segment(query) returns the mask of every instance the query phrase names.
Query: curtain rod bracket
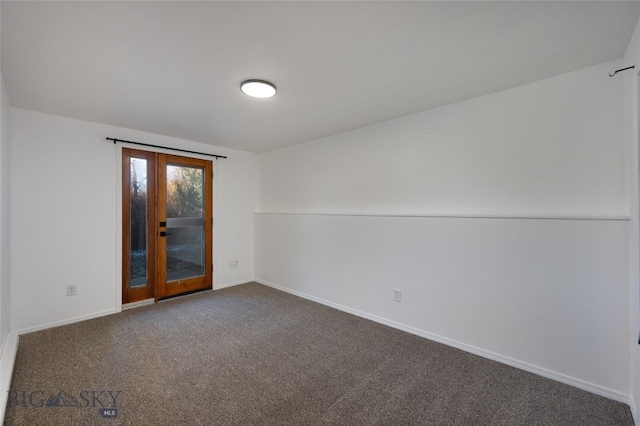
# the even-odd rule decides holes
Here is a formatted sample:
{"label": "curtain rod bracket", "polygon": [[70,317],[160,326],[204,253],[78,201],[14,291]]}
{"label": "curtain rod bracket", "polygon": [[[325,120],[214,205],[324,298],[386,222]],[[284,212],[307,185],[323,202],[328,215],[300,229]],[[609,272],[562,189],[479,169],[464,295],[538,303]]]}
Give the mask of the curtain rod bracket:
{"label": "curtain rod bracket", "polygon": [[170,150],[199,155],[215,157],[217,159],[222,158],[226,160],[227,156],[224,156],[206,153],[193,151],[182,149],[176,148],[172,148],[163,146],[131,141],[112,138],[107,137],[106,140],[111,140],[115,144],[118,142],[130,144],[143,146]]}
{"label": "curtain rod bracket", "polygon": [[609,73],[609,77],[613,77],[620,72],[631,69],[635,68],[633,67],[635,66],[632,66],[624,68],[614,71],[613,73]]}

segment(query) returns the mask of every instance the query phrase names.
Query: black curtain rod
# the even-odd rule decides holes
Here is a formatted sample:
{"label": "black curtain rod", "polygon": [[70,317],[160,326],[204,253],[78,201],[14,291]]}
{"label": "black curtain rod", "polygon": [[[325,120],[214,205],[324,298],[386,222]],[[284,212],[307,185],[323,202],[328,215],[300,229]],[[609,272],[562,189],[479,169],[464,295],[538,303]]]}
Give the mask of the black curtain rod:
{"label": "black curtain rod", "polygon": [[115,144],[118,142],[143,146],[157,148],[170,150],[188,153],[214,157],[217,159],[220,158],[226,159],[228,157],[224,156],[199,152],[181,149],[177,148],[173,148],[162,146],[144,143],[124,140],[111,138],[107,137],[106,140],[111,140]]}
{"label": "black curtain rod", "polygon": [[609,77],[613,77],[618,73],[622,71],[628,70],[629,69],[633,69],[634,67],[635,66],[631,66],[629,67],[628,67],[620,69],[617,70],[612,73],[609,73]]}

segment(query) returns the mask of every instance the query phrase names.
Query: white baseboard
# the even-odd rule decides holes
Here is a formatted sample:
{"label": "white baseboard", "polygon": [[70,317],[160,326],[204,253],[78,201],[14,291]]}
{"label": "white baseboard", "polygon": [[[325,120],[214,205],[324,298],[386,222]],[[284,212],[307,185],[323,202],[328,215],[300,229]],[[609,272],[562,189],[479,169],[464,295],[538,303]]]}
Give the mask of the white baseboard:
{"label": "white baseboard", "polygon": [[633,398],[630,398],[630,402],[629,403],[632,415],[634,422],[635,425],[640,425],[640,424],[638,416],[639,413],[637,411],[637,407]]}
{"label": "white baseboard", "polygon": [[9,333],[6,338],[2,352],[0,355],[0,394],[2,395],[0,399],[0,423],[4,423],[4,417],[7,400],[8,392],[10,389],[11,381],[18,344],[19,337],[17,333]]}
{"label": "white baseboard", "polygon": [[245,284],[256,281],[252,279],[248,281],[246,280],[237,281],[214,286],[212,289],[215,290],[219,290],[221,289],[235,286]]}
{"label": "white baseboard", "polygon": [[65,320],[53,322],[36,326],[26,328],[14,331],[13,332],[19,335],[51,328],[74,323],[83,321],[104,316],[114,314],[121,311],[117,309],[110,309],[107,310],[82,316],[71,318]]}
{"label": "white baseboard", "polygon": [[495,361],[545,377],[604,397],[631,405],[630,396],[610,389],[540,367],[479,348],[403,324],[345,306],[263,280],[255,278],[256,282],[345,312],[367,319],[428,339]]}

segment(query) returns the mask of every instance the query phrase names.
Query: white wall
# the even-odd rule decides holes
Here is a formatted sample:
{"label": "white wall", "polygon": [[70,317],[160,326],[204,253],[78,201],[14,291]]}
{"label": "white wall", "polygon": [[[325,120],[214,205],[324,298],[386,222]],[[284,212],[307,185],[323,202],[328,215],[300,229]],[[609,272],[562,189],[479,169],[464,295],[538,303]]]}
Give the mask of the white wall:
{"label": "white wall", "polygon": [[629,300],[631,317],[629,342],[630,344],[631,368],[631,406],[636,423],[640,424],[640,413],[638,409],[640,405],[640,345],[638,341],[640,337],[640,214],[639,186],[638,151],[639,140],[638,129],[638,115],[639,111],[638,102],[638,76],[640,68],[640,21],[639,21],[627,49],[624,59],[623,67],[635,65],[635,69],[623,72],[616,77],[624,82],[624,98],[625,138],[627,149],[627,181],[630,216],[629,228],[630,284]]}
{"label": "white wall", "polygon": [[7,229],[3,227],[3,218],[7,219],[6,211],[10,211],[9,205],[10,201],[7,192],[4,191],[3,185],[6,181],[6,171],[10,169],[4,167],[11,162],[6,147],[10,146],[10,105],[2,74],[0,72],[0,81],[1,85],[0,98],[0,113],[1,117],[0,124],[0,354],[2,354],[6,338],[9,331],[9,302],[10,297],[9,293],[10,289],[9,280],[4,279],[7,272],[7,264],[3,261],[8,257],[1,239],[6,236]]}
{"label": "white wall", "polygon": [[[622,95],[622,81],[607,77],[621,62],[615,61],[486,96],[261,155],[261,213],[256,215],[256,278],[263,282],[502,361],[624,401],[629,399],[628,214],[626,193]],[[392,303],[392,288],[402,289],[403,302]]]}
{"label": "white wall", "polygon": [[[121,216],[120,212],[121,146],[104,140],[109,137],[155,144],[229,156],[227,160],[218,160],[214,165],[214,265],[214,288],[250,281],[253,277],[253,214],[258,204],[258,155],[104,125],[65,118],[14,108],[12,119],[12,191],[13,195],[12,212],[12,294],[11,327],[13,331],[25,331],[118,311],[120,307],[121,287]],[[66,297],[65,287],[70,284],[78,285],[78,295]],[[238,259],[240,268],[228,269],[228,261]]]}
{"label": "white wall", "polygon": [[0,396],[0,420],[4,418],[4,412],[6,405],[6,396],[9,388],[17,345],[17,335],[10,333],[11,291],[10,287],[11,273],[11,104],[4,83],[3,77],[0,71]]}
{"label": "white wall", "polygon": [[288,212],[477,215],[627,216],[622,135],[621,81],[609,79],[607,74],[616,62],[598,66],[446,107],[417,114],[265,154],[261,158],[261,208],[265,211]]}
{"label": "white wall", "polygon": [[11,269],[11,107],[3,79],[1,85],[1,91],[0,112],[1,116],[0,129],[0,353],[1,353],[10,328],[10,291]]}
{"label": "white wall", "polygon": [[5,87],[2,80],[0,99],[0,113],[1,117],[0,124],[0,396],[0,419],[3,419],[9,387],[11,379],[17,346],[17,334],[10,333],[11,295],[11,155],[11,107]]}

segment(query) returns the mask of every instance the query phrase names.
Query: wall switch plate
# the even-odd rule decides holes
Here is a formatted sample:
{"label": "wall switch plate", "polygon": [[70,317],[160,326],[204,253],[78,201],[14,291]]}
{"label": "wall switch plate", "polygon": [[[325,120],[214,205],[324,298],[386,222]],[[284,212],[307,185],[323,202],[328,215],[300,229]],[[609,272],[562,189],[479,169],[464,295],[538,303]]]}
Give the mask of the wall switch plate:
{"label": "wall switch plate", "polygon": [[77,285],[67,285],[66,288],[66,295],[69,296],[75,296],[77,293]]}
{"label": "wall switch plate", "polygon": [[393,301],[397,302],[401,302],[401,290],[399,289],[393,289]]}

